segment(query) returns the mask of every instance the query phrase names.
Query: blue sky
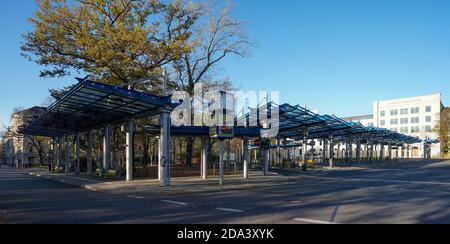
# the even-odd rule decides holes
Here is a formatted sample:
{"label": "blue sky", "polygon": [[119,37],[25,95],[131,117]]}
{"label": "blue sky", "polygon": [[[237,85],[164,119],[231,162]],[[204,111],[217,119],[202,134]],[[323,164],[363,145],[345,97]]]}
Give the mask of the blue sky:
{"label": "blue sky", "polygon": [[[320,112],[344,116],[370,114],[372,109],[372,101],[377,100],[437,93],[443,93],[445,105],[450,105],[450,4],[448,0],[437,1],[429,0],[381,0],[375,1],[337,0],[235,0],[235,15],[248,23],[247,31],[257,45],[249,59],[229,58],[222,63],[223,70],[221,76],[229,77],[235,82],[237,87],[246,90],[280,90],[282,102],[305,105]],[[0,17],[1,30],[0,87],[2,94],[0,109],[0,124],[8,123],[9,114],[15,106],[27,107],[41,104],[47,95],[47,89],[65,86],[74,80],[70,77],[62,79],[43,79],[38,77],[39,67],[20,56],[21,34],[31,27],[26,22],[27,17],[31,15],[35,6],[33,0],[5,1],[3,13]]]}

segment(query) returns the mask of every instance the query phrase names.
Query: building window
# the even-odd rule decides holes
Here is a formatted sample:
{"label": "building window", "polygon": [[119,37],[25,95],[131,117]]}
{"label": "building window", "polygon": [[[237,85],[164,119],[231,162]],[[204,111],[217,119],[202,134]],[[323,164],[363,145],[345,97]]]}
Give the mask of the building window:
{"label": "building window", "polygon": [[398,125],[398,119],[391,119],[390,122],[391,125]]}
{"label": "building window", "polygon": [[414,107],[416,108],[411,108],[411,114],[418,114],[420,111],[419,107]]}
{"label": "building window", "polygon": [[426,126],[425,129],[426,132],[432,132],[432,127],[430,126]]}
{"label": "building window", "polygon": [[408,124],[409,119],[407,118],[401,118],[400,123],[403,125]]}
{"label": "building window", "polygon": [[426,112],[429,113],[432,111],[432,107],[430,106],[426,106]]}
{"label": "building window", "polygon": [[386,121],[385,120],[381,120],[380,123],[381,126],[385,126],[386,125]]}
{"label": "building window", "polygon": [[408,109],[401,109],[400,112],[401,115],[408,115]]}
{"label": "building window", "polygon": [[408,127],[401,127],[400,130],[400,132],[404,134],[408,134],[409,132]]}
{"label": "building window", "polygon": [[381,111],[380,113],[380,117],[385,117],[386,114],[385,111]]}
{"label": "building window", "polygon": [[427,123],[431,123],[432,121],[432,117],[430,116],[426,116],[426,121]]}
{"label": "building window", "polygon": [[398,129],[396,128],[391,128],[390,130],[394,132],[398,132]]}
{"label": "building window", "polygon": [[414,117],[412,118],[411,119],[411,124],[416,124],[420,123],[420,118],[418,117]]}
{"label": "building window", "polygon": [[397,116],[398,114],[398,110],[391,110],[390,113],[391,116]]}
{"label": "building window", "polygon": [[374,127],[374,123],[370,122],[372,123],[368,123],[368,127]]}
{"label": "building window", "polygon": [[415,127],[411,127],[411,133],[419,133],[420,132],[420,128],[417,126],[413,126]]}

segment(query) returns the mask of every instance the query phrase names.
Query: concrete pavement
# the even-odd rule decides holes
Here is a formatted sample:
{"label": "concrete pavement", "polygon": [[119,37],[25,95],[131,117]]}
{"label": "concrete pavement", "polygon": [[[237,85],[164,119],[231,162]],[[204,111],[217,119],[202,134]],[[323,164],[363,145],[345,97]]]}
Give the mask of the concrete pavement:
{"label": "concrete pavement", "polygon": [[102,179],[94,177],[89,177],[85,175],[65,174],[56,174],[43,170],[34,169],[22,171],[30,175],[57,182],[62,183],[92,191],[108,193],[112,194],[149,196],[156,195],[174,195],[200,193],[222,192],[226,191],[250,189],[265,187],[271,186],[275,184],[287,184],[289,181],[289,177],[273,173],[268,177],[264,177],[262,174],[256,173],[249,174],[250,179],[244,179],[240,176],[225,176],[225,186],[219,186],[219,179],[213,176],[204,181],[198,177],[191,177],[175,178],[171,180],[171,186],[166,188],[161,187],[159,181],[155,179],[145,180],[136,180],[131,182],[127,182],[122,180],[114,180]]}
{"label": "concrete pavement", "polygon": [[373,223],[450,223],[450,161],[419,161],[415,162],[398,162],[386,164],[383,168],[375,167],[356,168],[349,170],[317,170],[298,175],[296,172],[280,171],[278,177],[284,177],[285,182],[272,182],[262,187],[214,192],[207,191],[182,194],[157,195],[151,194],[117,195],[100,192],[93,192],[4,169],[0,169],[0,218],[9,223],[153,223],[200,224],[205,223],[224,224],[271,224],[290,223],[294,224]]}

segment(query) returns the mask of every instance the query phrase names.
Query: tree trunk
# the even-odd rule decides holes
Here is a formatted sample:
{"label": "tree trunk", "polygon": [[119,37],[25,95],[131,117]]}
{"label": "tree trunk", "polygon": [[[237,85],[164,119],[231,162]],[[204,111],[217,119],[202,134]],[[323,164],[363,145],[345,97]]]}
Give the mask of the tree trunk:
{"label": "tree trunk", "polygon": [[188,139],[187,137],[187,141],[186,156],[186,166],[191,167],[192,165],[192,161],[193,147],[194,139],[193,137],[189,137]]}
{"label": "tree trunk", "polygon": [[171,159],[171,164],[174,164],[172,165],[176,164],[176,143],[174,138],[172,138],[171,143],[171,150],[170,150],[172,154]]}
{"label": "tree trunk", "polygon": [[40,166],[44,166],[44,161],[42,149],[38,151],[40,163]]}
{"label": "tree trunk", "polygon": [[145,165],[146,167],[149,163],[149,149],[150,145],[149,141],[146,134],[145,136],[144,134],[143,139],[143,152],[142,150],[143,156],[143,162]]}

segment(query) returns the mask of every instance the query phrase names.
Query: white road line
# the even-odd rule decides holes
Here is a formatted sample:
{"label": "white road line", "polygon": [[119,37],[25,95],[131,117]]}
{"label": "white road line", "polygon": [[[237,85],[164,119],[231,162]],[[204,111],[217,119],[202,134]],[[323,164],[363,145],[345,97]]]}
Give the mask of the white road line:
{"label": "white road line", "polygon": [[80,180],[94,183],[104,183],[100,181],[87,179],[78,177],[66,176],[62,176],[65,178]]}
{"label": "white road line", "polygon": [[216,208],[216,210],[229,212],[238,213],[242,213],[245,211],[237,209],[223,208]]}
{"label": "white road line", "polygon": [[129,198],[141,199],[145,199],[145,197],[140,196],[136,196],[128,195]]}
{"label": "white road line", "polygon": [[293,221],[306,223],[310,224],[314,224],[329,225],[337,224],[337,223],[325,221],[309,219],[301,218],[295,218],[297,219],[293,219],[295,220]]}
{"label": "white road line", "polygon": [[161,200],[161,202],[173,204],[181,205],[185,206],[190,204],[187,203],[174,201],[166,200]]}
{"label": "white road line", "polygon": [[323,179],[334,180],[353,181],[360,181],[373,182],[392,183],[406,183],[415,184],[434,185],[441,185],[450,186],[450,183],[442,182],[437,182],[419,181],[415,181],[395,180],[375,179],[366,178],[368,179],[352,178],[348,178],[332,177],[328,177],[314,176],[314,177]]}

